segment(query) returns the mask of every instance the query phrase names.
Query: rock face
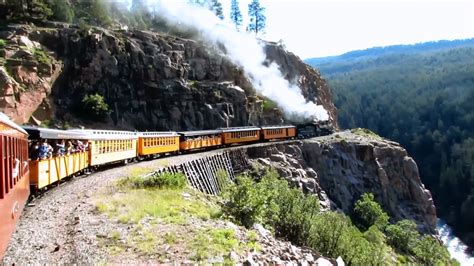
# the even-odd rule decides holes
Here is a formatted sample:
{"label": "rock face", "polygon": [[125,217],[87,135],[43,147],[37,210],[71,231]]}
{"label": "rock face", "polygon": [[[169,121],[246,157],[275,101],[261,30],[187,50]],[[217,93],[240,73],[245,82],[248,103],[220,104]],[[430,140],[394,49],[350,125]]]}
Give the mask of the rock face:
{"label": "rock face", "polygon": [[[7,46],[2,50],[7,61],[6,70],[0,72],[0,96],[4,99],[0,111],[4,111],[19,123],[27,122],[31,115],[40,120],[59,120],[93,127],[147,130],[179,130],[208,129],[226,126],[238,126],[282,123],[282,113],[277,110],[264,110],[261,97],[256,94],[244,71],[232,63],[215,48],[196,41],[158,33],[138,31],[111,31],[96,28],[82,29],[63,24],[56,28],[35,28],[28,26],[8,26],[0,31],[0,35],[7,40]],[[281,46],[269,43],[267,47],[268,60],[278,62],[287,79],[297,83],[308,100],[316,100],[327,109],[333,122],[337,126],[335,108],[325,82],[316,71],[306,65],[294,55],[285,51]],[[84,96],[98,93],[103,96],[109,107],[110,114],[99,124],[88,122],[81,102]],[[37,58],[38,50],[43,51],[48,60]],[[17,94],[12,99],[12,90]]]}
{"label": "rock face", "polygon": [[436,226],[436,210],[430,193],[421,182],[415,161],[407,155],[407,151],[394,142],[375,137],[357,135],[347,131],[320,138],[307,140],[290,144],[277,144],[268,146],[247,148],[246,152],[251,160],[261,164],[274,166],[280,174],[292,183],[312,193],[317,193],[323,207],[334,209],[340,209],[347,213],[351,211],[356,200],[364,193],[369,192],[373,193],[376,199],[395,221],[403,219],[411,219],[416,221],[422,231],[433,232]]}

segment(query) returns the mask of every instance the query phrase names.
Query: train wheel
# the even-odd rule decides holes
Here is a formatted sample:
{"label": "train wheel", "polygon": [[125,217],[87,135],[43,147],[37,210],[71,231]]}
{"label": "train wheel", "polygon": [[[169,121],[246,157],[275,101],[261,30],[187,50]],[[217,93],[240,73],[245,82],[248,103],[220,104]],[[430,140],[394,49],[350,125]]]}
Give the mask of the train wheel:
{"label": "train wheel", "polygon": [[128,161],[130,160],[126,159],[124,160],[123,161],[123,165],[126,165],[130,162]]}

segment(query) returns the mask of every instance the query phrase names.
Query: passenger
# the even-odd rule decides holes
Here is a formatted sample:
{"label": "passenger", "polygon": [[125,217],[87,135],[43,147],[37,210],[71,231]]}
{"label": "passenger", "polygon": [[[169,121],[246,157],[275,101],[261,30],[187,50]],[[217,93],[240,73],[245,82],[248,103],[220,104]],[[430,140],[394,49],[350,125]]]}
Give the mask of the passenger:
{"label": "passenger", "polygon": [[17,158],[14,159],[14,160],[12,172],[12,176],[13,178],[17,178],[19,174],[20,162],[21,161]]}
{"label": "passenger", "polygon": [[84,151],[88,151],[89,149],[89,144],[88,140],[84,140],[84,144],[83,142],[84,147]]}
{"label": "passenger", "polygon": [[79,140],[75,141],[76,152],[83,152],[85,151],[85,147],[83,143]]}
{"label": "passenger", "polygon": [[32,160],[38,160],[39,158],[39,143],[36,141],[34,141],[30,147],[29,152],[31,161]]}
{"label": "passenger", "polygon": [[40,160],[46,159],[50,157],[50,153],[52,152],[52,148],[51,145],[48,144],[46,139],[45,139],[41,141],[41,144],[38,149],[38,156]]}
{"label": "passenger", "polygon": [[52,158],[53,152],[54,150],[52,146],[50,145],[52,144],[47,143],[48,151],[48,158]]}
{"label": "passenger", "polygon": [[58,156],[64,156],[65,154],[65,141],[63,140],[58,140],[55,146],[55,154]]}
{"label": "passenger", "polygon": [[72,143],[70,140],[68,140],[66,145],[65,150],[66,154],[69,155],[75,151]]}

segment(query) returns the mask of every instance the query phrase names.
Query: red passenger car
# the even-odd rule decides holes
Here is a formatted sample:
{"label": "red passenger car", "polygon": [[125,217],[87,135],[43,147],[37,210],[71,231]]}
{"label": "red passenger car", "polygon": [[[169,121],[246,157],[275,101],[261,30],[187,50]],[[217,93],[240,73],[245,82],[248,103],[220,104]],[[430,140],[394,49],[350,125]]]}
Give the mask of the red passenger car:
{"label": "red passenger car", "polygon": [[28,146],[27,133],[20,127],[14,123],[4,114],[0,112],[0,259],[3,257],[9,241],[25,204],[29,195],[29,179],[28,156]]}

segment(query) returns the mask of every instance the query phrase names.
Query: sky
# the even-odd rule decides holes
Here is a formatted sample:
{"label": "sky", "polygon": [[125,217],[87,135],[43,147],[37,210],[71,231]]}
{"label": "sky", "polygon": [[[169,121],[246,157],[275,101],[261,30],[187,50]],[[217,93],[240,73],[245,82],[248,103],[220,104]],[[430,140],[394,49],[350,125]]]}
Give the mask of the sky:
{"label": "sky", "polygon": [[[277,41],[281,39],[287,48],[302,58],[320,57],[341,54],[349,51],[373,47],[400,44],[411,44],[429,41],[474,38],[474,0],[260,0],[261,4],[266,8],[265,14],[267,18],[266,34],[262,37],[268,40]],[[241,11],[245,19],[249,0],[239,0]],[[229,17],[230,0],[221,0],[224,6],[224,16]]]}

